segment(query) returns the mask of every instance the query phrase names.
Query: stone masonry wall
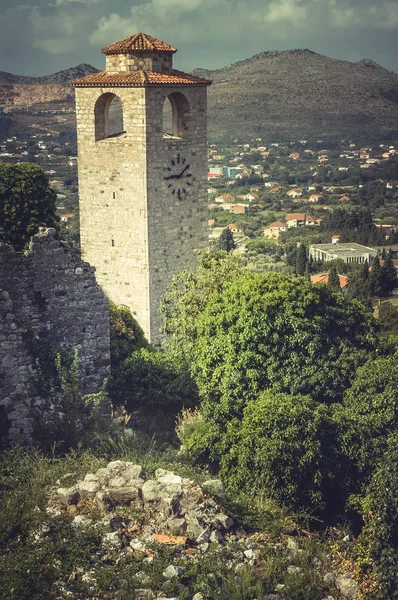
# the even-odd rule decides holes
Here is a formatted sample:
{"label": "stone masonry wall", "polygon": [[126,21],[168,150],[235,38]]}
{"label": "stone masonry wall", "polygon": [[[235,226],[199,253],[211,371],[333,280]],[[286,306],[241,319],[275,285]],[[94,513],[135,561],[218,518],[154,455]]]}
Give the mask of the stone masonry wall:
{"label": "stone masonry wall", "polygon": [[[137,319],[149,340],[155,344],[161,342],[159,303],[170,285],[173,276],[183,270],[195,268],[197,260],[195,250],[207,244],[207,174],[206,87],[202,85],[158,86],[141,87],[76,87],[76,109],[79,161],[79,192],[81,245],[83,258],[95,266],[98,281],[109,297],[117,304],[127,305]],[[114,94],[120,98],[123,109],[125,133],[96,141],[95,107],[105,95]],[[163,137],[163,105],[171,94],[181,103],[181,112],[186,129],[177,137]],[[168,186],[168,168],[179,156],[189,167],[189,178],[184,179],[185,191],[179,199]]]}
{"label": "stone masonry wall", "polygon": [[109,324],[109,310],[108,301],[95,279],[94,268],[82,261],[70,246],[55,239],[55,229],[42,230],[30,240],[30,250],[23,254],[15,252],[8,246],[0,244],[0,405],[3,418],[7,420],[9,442],[15,443],[29,442],[32,431],[30,410],[32,400],[38,400],[32,381],[35,374],[35,358],[30,355],[24,336],[28,331],[56,346],[78,351],[79,365],[79,389],[82,394],[98,392],[110,371]]}
{"label": "stone masonry wall", "polygon": [[106,55],[106,71],[110,73],[133,72],[142,69],[146,71],[163,72],[171,72],[172,68],[172,55],[164,52],[147,52],[149,53],[142,52],[139,56],[132,54],[128,54]]}
{"label": "stone masonry wall", "polygon": [[[173,277],[182,271],[195,269],[198,256],[195,251],[208,245],[207,140],[207,88],[203,86],[169,87],[153,87],[147,89],[147,201],[148,223],[149,273],[151,329],[152,336],[159,339],[159,332],[162,322],[160,312],[160,302],[169,288]],[[163,106],[167,97],[176,98],[182,105],[179,110],[183,113],[181,137],[163,137]],[[187,168],[186,172],[181,179],[171,180],[165,179],[169,173],[168,168],[172,169],[171,173],[178,173]],[[186,100],[188,106],[186,115],[183,104]],[[176,195],[179,189],[182,196]]]}
{"label": "stone masonry wall", "polygon": [[[150,327],[149,301],[148,246],[146,195],[146,179],[145,88],[76,88],[76,112],[79,160],[79,189],[80,223],[82,257],[96,267],[97,280],[110,298],[117,304],[128,306],[148,336]],[[114,93],[119,97],[123,107],[125,134],[95,141],[95,123],[94,106],[103,93]]]}

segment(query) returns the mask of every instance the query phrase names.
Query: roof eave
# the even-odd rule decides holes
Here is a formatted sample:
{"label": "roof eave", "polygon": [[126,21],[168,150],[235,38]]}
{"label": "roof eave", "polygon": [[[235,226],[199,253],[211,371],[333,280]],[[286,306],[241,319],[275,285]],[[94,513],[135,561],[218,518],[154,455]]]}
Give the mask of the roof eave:
{"label": "roof eave", "polygon": [[123,54],[136,55],[140,55],[144,53],[153,54],[151,53],[156,53],[173,54],[177,52],[177,49],[168,50],[156,49],[151,50],[149,49],[136,50],[128,49],[123,50],[117,49],[111,50],[106,47],[101,50],[101,52],[106,55],[118,55]]}
{"label": "roof eave", "polygon": [[197,82],[175,83],[171,82],[169,83],[163,82],[159,83],[155,82],[130,83],[128,82],[124,83],[116,82],[115,83],[109,82],[83,83],[78,83],[71,80],[70,85],[72,87],[76,87],[80,88],[87,87],[100,87],[102,88],[107,87],[111,88],[118,87],[139,87],[158,86],[156,87],[165,86],[170,87],[174,86],[183,87],[190,87],[197,86],[206,87],[212,84],[211,83]]}

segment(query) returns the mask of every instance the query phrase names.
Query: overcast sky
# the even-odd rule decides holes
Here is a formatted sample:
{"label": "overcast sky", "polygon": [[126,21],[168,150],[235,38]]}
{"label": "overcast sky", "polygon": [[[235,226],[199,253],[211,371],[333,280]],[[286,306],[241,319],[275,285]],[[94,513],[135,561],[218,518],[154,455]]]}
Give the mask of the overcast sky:
{"label": "overcast sky", "polygon": [[304,48],[335,58],[357,61],[364,57],[371,58],[385,68],[398,72],[398,0],[27,0],[23,3],[16,0],[0,0],[0,70],[22,75],[45,75],[85,62],[103,69],[105,61],[100,48],[140,31],[154,36],[177,47],[179,51],[173,62],[177,69],[189,71],[197,67],[212,69],[222,67],[265,50],[280,50]]}

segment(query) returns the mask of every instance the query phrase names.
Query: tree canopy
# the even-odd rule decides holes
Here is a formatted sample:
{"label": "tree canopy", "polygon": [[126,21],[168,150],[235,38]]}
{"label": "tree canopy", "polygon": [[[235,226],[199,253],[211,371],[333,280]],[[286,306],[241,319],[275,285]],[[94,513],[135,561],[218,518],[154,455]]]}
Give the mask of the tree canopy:
{"label": "tree canopy", "polygon": [[220,250],[224,250],[227,252],[229,252],[235,248],[235,244],[234,240],[233,235],[230,229],[228,227],[224,229],[223,230],[220,236],[217,241],[217,245]]}
{"label": "tree canopy", "polygon": [[219,292],[227,285],[243,273],[243,264],[241,259],[233,254],[222,251],[212,252],[207,248],[201,254],[198,266],[195,272],[182,272],[174,278],[170,291],[166,295],[161,306],[163,318],[163,330],[169,337],[165,345],[166,349],[175,355],[180,360],[186,363],[191,363],[193,348],[197,337],[196,322],[199,315],[206,305],[212,294]]}
{"label": "tree canopy", "polygon": [[326,464],[330,457],[328,427],[330,418],[328,408],[306,396],[291,396],[267,390],[245,408],[240,428],[237,431],[230,451],[221,455],[221,476],[237,490],[247,488],[267,490],[269,495],[284,505],[295,506],[318,506],[324,502],[324,489],[331,465]]}
{"label": "tree canopy", "polygon": [[240,415],[243,407],[263,390],[271,387],[293,395],[308,394],[320,401],[334,401],[340,398],[359,365],[364,363],[376,345],[376,328],[374,320],[360,303],[346,300],[341,294],[333,294],[324,286],[314,286],[303,278],[293,279],[285,275],[272,273],[264,275],[245,274],[224,287],[219,293],[211,296],[197,320],[197,337],[193,353],[193,371],[207,410],[212,419],[226,419],[232,414]]}
{"label": "tree canopy", "polygon": [[36,234],[40,226],[57,227],[59,219],[56,214],[56,192],[50,187],[48,179],[43,170],[31,163],[19,163],[21,164],[0,165],[0,242],[9,244],[17,251],[23,250],[32,235]]}
{"label": "tree canopy", "polygon": [[146,348],[150,345],[145,338],[142,328],[134,318],[127,306],[118,306],[110,301],[110,347],[112,368],[117,366],[133,352],[142,348]]}

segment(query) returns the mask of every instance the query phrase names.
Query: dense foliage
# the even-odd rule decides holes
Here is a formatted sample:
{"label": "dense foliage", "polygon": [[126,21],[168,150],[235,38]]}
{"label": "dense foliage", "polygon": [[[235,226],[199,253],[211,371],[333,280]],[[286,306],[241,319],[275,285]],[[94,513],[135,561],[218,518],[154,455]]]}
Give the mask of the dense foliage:
{"label": "dense foliage", "polygon": [[278,274],[261,275],[245,274],[211,297],[197,320],[197,338],[194,351],[193,370],[203,400],[202,407],[218,422],[222,423],[233,415],[241,416],[243,407],[261,391],[270,387],[291,394],[311,394],[313,398],[323,401],[338,400],[354,375],[355,369],[367,359],[368,353],[376,348],[376,330],[374,321],[361,304],[354,301],[346,301],[341,294],[332,294],[325,286],[314,286],[307,281]]}
{"label": "dense foliage", "polygon": [[110,339],[111,361],[113,367],[117,366],[124,360],[134,351],[139,349],[148,347],[148,342],[146,341],[144,333],[141,327],[132,315],[127,306],[118,306],[110,301]]}
{"label": "dense foliage", "polygon": [[361,552],[371,561],[375,582],[374,590],[370,595],[371,600],[393,600],[398,598],[398,496],[397,492],[398,486],[398,435],[397,431],[389,437],[386,451],[378,467],[373,474],[371,482],[367,490],[367,494],[362,501],[362,508],[364,513],[365,527],[359,539]]}
{"label": "dense foliage", "polygon": [[129,413],[143,407],[154,407],[179,410],[185,406],[190,406],[196,397],[196,389],[188,373],[175,358],[160,351],[142,348],[134,352],[115,369],[109,382],[109,391],[114,403],[124,405]]}
{"label": "dense foliage", "polygon": [[221,233],[221,234],[217,241],[217,245],[220,250],[225,250],[223,251],[229,252],[235,248],[235,244],[232,232],[229,228],[225,228]]}
{"label": "dense foliage", "polygon": [[0,242],[9,244],[16,250],[23,250],[32,235],[36,234],[40,226],[58,227],[58,218],[56,214],[56,192],[50,187],[48,179],[43,170],[31,163],[20,163],[12,165],[0,164]]}
{"label": "dense foliage", "polygon": [[340,242],[355,242],[369,246],[376,245],[385,245],[385,237],[383,231],[377,229],[373,222],[371,210],[367,208],[349,211],[341,208],[336,208],[332,211],[328,212],[325,216],[321,225],[321,231],[332,231],[340,234]]}
{"label": "dense foliage", "polygon": [[231,253],[220,251],[212,253],[208,250],[204,250],[201,255],[198,267],[195,272],[182,272],[174,278],[171,289],[166,295],[161,306],[164,323],[164,331],[169,337],[165,345],[168,351],[186,364],[190,364],[197,335],[196,320],[205,307],[211,295],[219,292],[229,283],[241,275],[243,271],[243,265],[241,260]]}
{"label": "dense foliage", "polygon": [[[179,425],[178,435],[190,454],[219,470],[231,489],[257,490],[289,506],[341,511],[350,493],[361,493],[386,448],[386,439],[395,426],[396,358],[387,356],[376,358],[378,349],[377,325],[365,306],[323,286],[315,286],[303,278],[274,274],[261,275],[249,273],[236,265],[231,280],[225,281],[220,263],[225,259],[219,257],[203,274],[208,274],[216,290],[199,296],[202,303],[190,320],[187,320],[188,298],[198,298],[202,288],[187,291],[187,286],[174,290],[172,320],[168,322],[171,335],[169,347],[173,356],[184,356],[199,390],[200,400],[198,411],[184,413]],[[183,339],[179,334],[178,324],[190,323],[190,337]],[[376,405],[369,411],[372,398]]]}
{"label": "dense foliage", "polygon": [[231,450],[221,457],[221,475],[236,489],[263,489],[273,498],[284,505],[318,507],[324,504],[326,482],[332,467],[330,463],[331,451],[329,447],[330,418],[328,408],[306,396],[291,396],[267,390],[245,408],[243,417],[235,436],[231,436]]}
{"label": "dense foliage", "polygon": [[346,475],[347,483],[352,490],[357,490],[366,485],[387,448],[387,441],[389,437],[398,428],[398,382],[397,355],[371,360],[359,368],[351,386],[344,394],[343,405],[336,407],[334,417],[339,429],[339,443],[341,447],[341,454],[348,459],[348,469]]}

